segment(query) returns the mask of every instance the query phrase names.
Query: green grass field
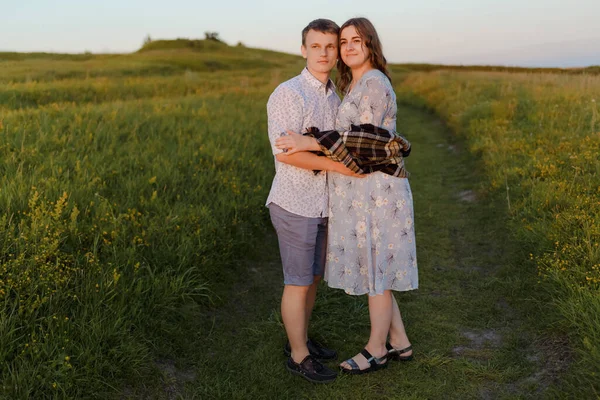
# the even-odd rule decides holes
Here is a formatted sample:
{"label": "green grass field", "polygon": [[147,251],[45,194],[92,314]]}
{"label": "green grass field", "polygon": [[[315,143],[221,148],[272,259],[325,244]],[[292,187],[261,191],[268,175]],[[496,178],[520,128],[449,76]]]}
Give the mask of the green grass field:
{"label": "green grass field", "polygon": [[[278,308],[282,285],[276,244],[264,204],[275,171],[266,132],[266,100],[278,83],[299,73],[304,64],[301,57],[216,43],[159,41],[131,55],[0,54],[0,301],[1,398],[37,398],[373,398],[486,398],[597,397],[600,356],[598,346],[598,226],[597,133],[600,128],[596,99],[600,101],[594,70],[563,73],[417,72],[431,67],[411,65],[393,66],[395,86],[401,101],[397,126],[415,145],[407,164],[414,194],[421,289],[397,297],[416,351],[416,361],[370,376],[343,379],[324,387],[306,383],[285,373],[281,348],[285,341]],[[368,335],[367,299],[350,297],[322,286],[312,327],[315,335],[349,357],[361,348]],[[551,124],[551,129],[530,129],[541,121]],[[512,136],[502,136],[494,130],[499,126]]]}
{"label": "green grass field", "polygon": [[564,385],[586,396],[598,396],[600,367],[600,107],[600,78],[596,75],[517,74],[468,72],[438,72],[429,74],[415,73],[406,77],[400,95],[409,103],[419,103],[442,116],[453,130],[465,139],[468,149],[482,160],[487,182],[484,190],[505,193],[512,234],[529,253],[529,257],[536,266],[543,288],[550,292],[552,308],[561,312],[552,329],[565,331],[577,356]]}

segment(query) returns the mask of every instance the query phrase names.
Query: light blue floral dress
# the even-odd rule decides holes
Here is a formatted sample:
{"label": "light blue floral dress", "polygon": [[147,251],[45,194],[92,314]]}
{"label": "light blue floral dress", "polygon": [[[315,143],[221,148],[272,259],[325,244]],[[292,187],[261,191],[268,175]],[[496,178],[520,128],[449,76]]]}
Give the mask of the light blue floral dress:
{"label": "light blue floral dress", "polygon": [[[343,289],[349,294],[358,295],[365,294],[374,295],[381,294],[386,290],[406,291],[418,288],[418,279],[412,195],[408,179],[395,177],[377,171],[364,178],[356,178],[334,173],[328,173],[329,204],[328,245],[325,279],[330,287]],[[371,70],[365,73],[343,100],[338,110],[336,125],[338,131],[350,130],[350,124],[358,125],[368,123],[395,131],[397,107],[395,94],[388,78],[378,70]]]}

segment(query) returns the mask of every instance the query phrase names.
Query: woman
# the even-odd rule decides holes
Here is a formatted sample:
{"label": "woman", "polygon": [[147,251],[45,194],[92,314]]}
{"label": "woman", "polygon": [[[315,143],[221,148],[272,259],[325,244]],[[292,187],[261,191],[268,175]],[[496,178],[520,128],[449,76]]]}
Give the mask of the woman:
{"label": "woman", "polygon": [[[394,175],[383,172],[375,172],[362,179],[332,173],[328,174],[329,197],[328,251],[325,279],[330,287],[341,288],[351,295],[369,294],[369,309],[371,325],[370,338],[363,351],[340,365],[344,373],[357,374],[374,371],[386,367],[388,359],[412,360],[412,348],[405,331],[398,305],[390,290],[404,291],[418,288],[418,279],[413,218],[412,195],[403,162],[400,158]],[[397,105],[381,45],[376,31],[370,21],[364,18],[352,18],[342,25],[340,32],[340,51],[338,87],[345,96],[338,110],[335,129],[340,132],[351,130],[351,125],[371,124],[395,132]],[[316,140],[306,136],[291,134],[281,138],[277,143],[278,148],[287,148],[289,152],[321,149]]]}

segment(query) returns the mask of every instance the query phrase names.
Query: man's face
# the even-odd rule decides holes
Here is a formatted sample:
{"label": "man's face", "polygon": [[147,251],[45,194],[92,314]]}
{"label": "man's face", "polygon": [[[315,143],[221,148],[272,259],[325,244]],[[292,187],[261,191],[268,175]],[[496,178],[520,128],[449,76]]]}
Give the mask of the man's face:
{"label": "man's face", "polygon": [[307,61],[307,65],[309,69],[319,73],[328,73],[332,70],[336,63],[338,54],[338,38],[336,34],[319,32],[311,29],[307,33],[305,40],[305,44],[301,46],[302,55]]}

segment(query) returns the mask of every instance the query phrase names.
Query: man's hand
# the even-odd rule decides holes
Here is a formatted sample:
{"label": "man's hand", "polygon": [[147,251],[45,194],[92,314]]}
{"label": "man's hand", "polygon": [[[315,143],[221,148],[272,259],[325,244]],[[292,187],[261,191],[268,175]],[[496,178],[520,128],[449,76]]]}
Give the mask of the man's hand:
{"label": "man's hand", "polygon": [[284,134],[280,137],[275,140],[275,147],[278,149],[284,150],[285,154],[290,155],[302,151],[316,151],[320,150],[320,147],[315,139],[309,136],[305,136],[291,131],[287,131],[287,135]]}

